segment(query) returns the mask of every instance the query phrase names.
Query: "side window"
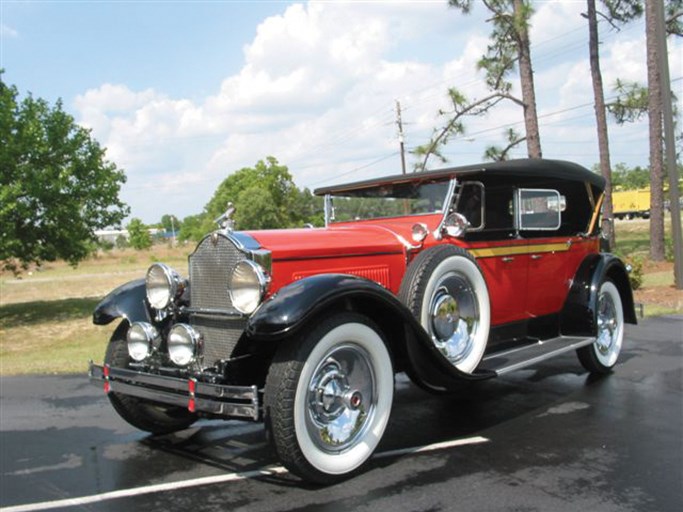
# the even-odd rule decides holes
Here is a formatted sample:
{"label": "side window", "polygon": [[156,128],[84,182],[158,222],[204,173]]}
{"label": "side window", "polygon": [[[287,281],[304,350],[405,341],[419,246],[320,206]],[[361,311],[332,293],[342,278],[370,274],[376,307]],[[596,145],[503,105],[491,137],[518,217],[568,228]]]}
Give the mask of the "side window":
{"label": "side window", "polygon": [[537,189],[518,189],[517,194],[517,226],[519,230],[557,230],[561,224],[561,213],[566,207],[566,199],[555,190]]}
{"label": "side window", "polygon": [[485,204],[484,187],[482,183],[478,182],[464,182],[461,186],[456,202],[455,211],[463,215],[468,220],[469,224],[468,231],[478,231],[484,228],[484,214]]}

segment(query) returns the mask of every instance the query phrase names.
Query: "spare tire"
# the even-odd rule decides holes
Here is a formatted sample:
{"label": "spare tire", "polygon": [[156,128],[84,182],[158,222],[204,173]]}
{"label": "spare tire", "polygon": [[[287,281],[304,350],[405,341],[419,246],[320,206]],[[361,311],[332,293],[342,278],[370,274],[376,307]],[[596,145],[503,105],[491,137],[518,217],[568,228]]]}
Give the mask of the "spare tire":
{"label": "spare tire", "polygon": [[451,245],[443,245],[428,249],[419,254],[409,266],[400,287],[399,298],[410,310],[430,336],[435,346],[446,360],[460,371],[471,374],[480,363],[486,348],[490,327],[490,306],[488,290],[481,269],[471,254],[459,247]]}

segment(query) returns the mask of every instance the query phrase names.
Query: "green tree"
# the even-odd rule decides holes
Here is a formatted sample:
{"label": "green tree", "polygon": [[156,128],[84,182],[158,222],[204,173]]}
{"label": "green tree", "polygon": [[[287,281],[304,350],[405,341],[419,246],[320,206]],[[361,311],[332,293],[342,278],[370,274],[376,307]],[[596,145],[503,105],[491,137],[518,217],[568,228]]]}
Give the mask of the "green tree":
{"label": "green tree", "polygon": [[[662,86],[658,63],[659,59],[656,37],[655,3],[651,0],[645,0],[646,42],[648,78],[647,88],[637,83],[617,80],[616,87],[619,97],[607,108],[619,123],[635,121],[646,113],[648,114],[650,179],[650,258],[655,261],[663,261],[665,257],[664,214],[664,191],[663,184],[665,180],[663,141]],[[683,0],[665,0],[665,22],[667,35],[683,35]],[[636,2],[642,6],[643,1]]]}
{"label": "green tree", "polygon": [[[492,91],[509,95],[512,87],[507,78],[515,69],[519,70],[520,87],[523,98],[516,101],[523,106],[525,126],[525,138],[527,145],[527,150],[529,158],[541,158],[542,156],[531,55],[530,49],[529,24],[533,11],[530,0],[480,0],[492,15],[488,21],[492,24],[490,43],[485,54],[478,63],[479,68],[485,71],[487,84]],[[456,8],[466,15],[470,12],[475,2],[471,0],[449,0],[449,6]]]}
{"label": "green tree", "polygon": [[[263,160],[258,161],[253,168],[243,168],[228,176],[220,185],[212,198],[205,208],[206,215],[203,221],[203,226],[207,232],[214,228],[213,220],[221,215],[226,209],[228,202],[233,202],[236,208],[235,219],[237,229],[258,229],[258,225],[273,228],[294,227],[301,219],[296,218],[296,209],[289,208],[296,203],[299,193],[286,166],[279,164],[276,158],[270,156]],[[261,201],[267,198],[270,202],[267,209],[268,221],[257,221],[254,215],[253,201]],[[260,188],[265,194],[258,192],[258,198],[253,200],[249,195],[242,192],[249,190],[253,193]]]}
{"label": "green tree", "polygon": [[512,128],[510,128],[505,132],[505,136],[507,144],[505,147],[501,147],[493,145],[487,147],[485,151],[484,158],[493,161],[503,161],[508,160],[509,151],[526,139]]}
{"label": "green tree", "polygon": [[181,226],[177,236],[179,241],[187,241],[191,240],[197,242],[209,231],[202,229],[203,222],[207,214],[203,213],[186,217],[182,221]]}
{"label": "green tree", "polygon": [[241,191],[237,197],[236,202],[239,208],[236,218],[238,220],[240,228],[253,230],[264,229],[274,229],[282,227],[282,218],[279,210],[270,191],[262,186],[254,185]]}
{"label": "green tree", "polygon": [[175,215],[166,214],[161,217],[159,225],[164,231],[168,233],[172,233],[176,235],[180,230],[182,223]]}
{"label": "green tree", "polygon": [[142,250],[149,249],[152,245],[152,240],[147,226],[138,218],[133,218],[127,226],[128,234],[129,232],[129,240],[130,246],[137,250]]}
{"label": "green tree", "polygon": [[297,190],[296,198],[290,208],[293,220],[296,224],[296,226],[311,225],[316,227],[320,227],[324,226],[324,199],[319,196],[315,196],[309,189],[305,188],[302,190]]}
{"label": "green tree", "polygon": [[[596,7],[596,0],[587,0],[587,12],[584,16],[588,19],[589,37],[589,57],[594,97],[594,104],[600,161],[600,170],[606,184],[603,208],[603,232],[606,233],[609,247],[613,249],[616,244],[615,234],[611,221],[613,217],[612,186],[612,180],[607,123],[607,111],[605,103],[602,76],[600,67],[599,50],[598,11]],[[601,0],[607,12],[599,14],[615,28],[641,16],[643,10],[639,0]]]}
{"label": "green tree", "polygon": [[446,164],[447,160],[440,149],[447,145],[452,138],[465,134],[464,118],[483,115],[491,109],[501,101],[506,99],[522,104],[519,100],[504,92],[496,92],[476,101],[471,101],[457,89],[449,88],[448,93],[452,108],[448,110],[439,110],[438,115],[446,120],[444,125],[434,129],[430,141],[411,150],[412,154],[418,157],[419,161],[414,164],[414,171],[426,171],[429,158],[433,156],[442,163]]}
{"label": "green tree", "polygon": [[644,189],[648,187],[650,183],[650,174],[649,169],[638,166],[630,168],[623,163],[617,163],[613,169],[613,179],[612,183],[615,190],[633,190]]}
{"label": "green tree", "polygon": [[78,126],[70,115],[63,111],[61,100],[52,108],[46,101],[28,96],[20,100],[17,88],[4,82],[0,71],[0,207],[0,261],[3,267],[18,272],[30,264],[63,259],[74,265],[87,256],[96,239],[94,230],[119,225],[128,212],[128,207],[119,200],[120,187],[126,181],[124,172],[105,159],[105,151],[91,136],[90,131]]}

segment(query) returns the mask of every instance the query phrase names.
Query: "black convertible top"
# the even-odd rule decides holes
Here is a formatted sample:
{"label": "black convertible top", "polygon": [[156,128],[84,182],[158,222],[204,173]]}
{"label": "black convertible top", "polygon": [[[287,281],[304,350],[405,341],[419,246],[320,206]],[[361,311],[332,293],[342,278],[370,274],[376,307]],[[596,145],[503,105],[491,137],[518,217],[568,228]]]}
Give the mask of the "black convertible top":
{"label": "black convertible top", "polygon": [[560,160],[532,159],[519,159],[509,161],[484,163],[415,173],[394,175],[351,183],[319,188],[313,192],[317,195],[340,193],[383,185],[436,179],[477,174],[515,176],[552,178],[562,180],[586,182],[602,190],[606,187],[603,177],[578,164]]}

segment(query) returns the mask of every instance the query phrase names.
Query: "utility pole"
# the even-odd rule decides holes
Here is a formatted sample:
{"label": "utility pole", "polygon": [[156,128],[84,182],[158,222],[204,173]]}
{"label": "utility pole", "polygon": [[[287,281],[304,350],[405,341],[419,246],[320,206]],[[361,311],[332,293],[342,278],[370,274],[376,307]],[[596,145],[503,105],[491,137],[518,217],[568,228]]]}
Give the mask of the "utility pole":
{"label": "utility pole", "polygon": [[667,44],[665,30],[663,0],[654,0],[654,9],[656,17],[656,24],[657,44],[659,57],[659,71],[661,79],[661,95],[666,155],[666,162],[668,170],[670,207],[673,243],[674,249],[674,273],[675,285],[678,290],[683,289],[683,246],[681,220],[680,197],[678,187],[678,176],[674,143],[673,117],[671,95],[671,86],[668,62]]}
{"label": "utility pole", "polygon": [[404,140],[403,127],[401,113],[401,108],[399,100],[395,100],[396,106],[396,113],[397,117],[396,121],[398,128],[398,136],[399,140],[401,161],[402,169],[402,174],[406,174],[405,154],[404,145]]}

